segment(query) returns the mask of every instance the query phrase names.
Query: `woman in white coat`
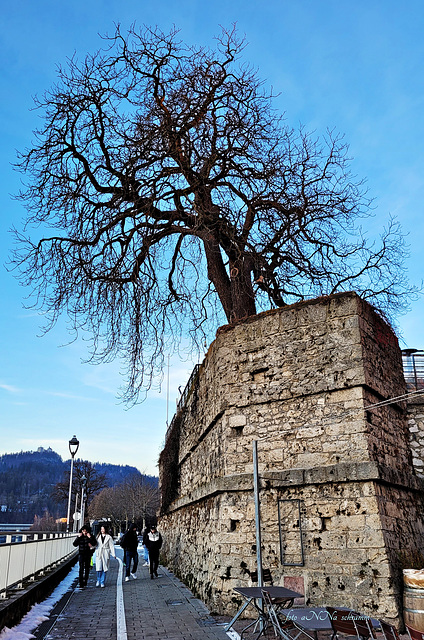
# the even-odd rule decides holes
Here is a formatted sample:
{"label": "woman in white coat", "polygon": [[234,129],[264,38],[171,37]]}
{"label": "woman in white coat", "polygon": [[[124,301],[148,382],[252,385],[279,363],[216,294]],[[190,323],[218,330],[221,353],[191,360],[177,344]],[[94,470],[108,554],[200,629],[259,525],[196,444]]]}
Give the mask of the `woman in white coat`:
{"label": "woman in white coat", "polygon": [[105,585],[106,572],[108,571],[111,555],[116,559],[115,549],[112,537],[107,532],[105,526],[102,525],[99,533],[97,537],[96,560],[97,581],[96,586],[104,587]]}

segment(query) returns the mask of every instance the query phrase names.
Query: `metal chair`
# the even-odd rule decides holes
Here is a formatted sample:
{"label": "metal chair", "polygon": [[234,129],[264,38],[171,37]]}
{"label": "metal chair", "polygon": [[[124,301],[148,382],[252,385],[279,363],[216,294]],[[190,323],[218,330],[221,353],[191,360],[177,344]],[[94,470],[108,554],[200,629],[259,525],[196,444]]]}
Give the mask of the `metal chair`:
{"label": "metal chair", "polygon": [[409,625],[405,623],[406,628],[409,636],[411,640],[424,640],[424,632],[415,629],[409,626]]}
{"label": "metal chair", "polygon": [[[270,569],[264,569],[263,567],[262,572],[263,583],[268,583],[272,586],[273,586],[273,582],[272,575]],[[250,577],[253,583],[254,582],[258,582],[258,574],[257,570],[253,570],[255,571],[250,572]]]}
{"label": "metal chair", "polygon": [[386,622],[382,620],[379,620],[380,628],[385,640],[400,640],[400,637],[398,631],[393,626]]}
{"label": "metal chair", "polygon": [[[278,613],[279,610],[283,608],[292,608],[294,601],[294,599],[289,600],[276,597],[272,598],[272,602]],[[262,571],[263,582],[268,583],[273,587],[273,580],[271,572],[269,568],[263,568]],[[250,573],[250,577],[253,582],[258,582],[258,572],[255,570]]]}
{"label": "metal chair", "polygon": [[[375,637],[370,624],[368,618],[350,610],[330,607],[326,607],[333,632],[330,640],[339,639],[339,634],[347,636],[355,637],[359,640],[363,640],[374,639]],[[424,638],[420,638],[419,640],[424,640]]]}
{"label": "metal chair", "polygon": [[267,626],[272,625],[275,635],[278,636],[284,640],[297,640],[300,636],[304,635],[310,640],[315,640],[315,638],[308,633],[291,619],[283,617],[280,620],[278,613],[281,608],[275,605],[275,599],[270,596],[269,592],[265,589],[261,589],[262,595],[262,600],[264,611],[264,626],[261,633],[265,633]]}

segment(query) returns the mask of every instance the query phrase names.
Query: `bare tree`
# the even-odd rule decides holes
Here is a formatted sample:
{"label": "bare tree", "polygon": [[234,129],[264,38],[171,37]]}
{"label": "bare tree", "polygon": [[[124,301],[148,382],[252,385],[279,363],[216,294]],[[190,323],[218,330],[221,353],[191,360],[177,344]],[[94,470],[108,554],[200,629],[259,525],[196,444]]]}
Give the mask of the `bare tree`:
{"label": "bare tree", "polygon": [[128,478],[121,486],[123,492],[126,497],[126,503],[128,506],[128,512],[132,521],[146,524],[146,520],[151,520],[155,518],[159,507],[159,491],[158,486],[137,475]]}
{"label": "bare tree", "polygon": [[409,294],[403,267],[404,247],[398,226],[391,220],[379,243],[369,243],[360,230],[359,219],[370,215],[370,204],[362,184],[350,175],[345,142],[330,132],[321,142],[301,129],[298,133],[286,126],[273,109],[273,96],[266,93],[256,72],[240,60],[245,45],[233,31],[222,31],[215,50],[185,46],[179,41],[175,30],[168,34],[148,29],[121,34],[119,26],[105,49],[79,62],[75,57],[59,73],[58,84],[36,103],[45,119],[34,146],[21,155],[19,165],[28,183],[20,195],[29,212],[24,232],[16,232],[18,247],[13,259],[23,284],[32,288],[36,303],[48,314],[47,330],[65,311],[75,331],[88,330],[93,337],[92,362],[122,356],[128,365],[127,399],[135,399],[163,367],[164,351],[178,344],[182,333],[197,336],[224,318],[230,323],[265,309],[332,292],[355,289],[384,311],[399,311]]}
{"label": "bare tree", "polygon": [[92,501],[88,507],[88,511],[90,519],[108,521],[112,527],[115,535],[122,530],[124,524],[128,522],[127,514],[122,494],[117,487],[104,489],[94,497]]}
{"label": "bare tree", "polygon": [[[60,523],[46,510],[42,516],[34,515],[34,521],[31,527],[31,531],[56,531],[60,530]],[[65,521],[66,524],[66,518]]]}
{"label": "bare tree", "polygon": [[[85,477],[86,481],[84,493],[87,504],[89,504],[93,497],[108,485],[106,474],[97,471],[91,462],[79,459],[74,462],[74,468],[72,482],[72,504],[75,504],[75,498],[77,493],[81,496],[82,478]],[[70,470],[64,474],[64,480],[56,484],[52,491],[52,497],[59,503],[66,503],[68,499]]]}
{"label": "bare tree", "polygon": [[137,475],[134,475],[116,487],[105,489],[95,496],[89,508],[89,513],[91,518],[100,519],[106,519],[111,522],[115,529],[121,530],[123,523],[127,529],[129,522],[135,522],[140,528],[148,522],[155,519],[159,506],[159,490],[157,486],[144,478]]}

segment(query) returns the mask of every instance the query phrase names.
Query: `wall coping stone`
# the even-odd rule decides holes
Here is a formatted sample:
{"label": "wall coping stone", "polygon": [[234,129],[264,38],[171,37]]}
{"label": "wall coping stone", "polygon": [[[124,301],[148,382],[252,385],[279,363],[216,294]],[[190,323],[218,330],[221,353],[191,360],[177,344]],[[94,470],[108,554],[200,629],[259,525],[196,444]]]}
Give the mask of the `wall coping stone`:
{"label": "wall coping stone", "polygon": [[[380,483],[388,483],[410,491],[424,491],[424,479],[401,472],[372,461],[362,462],[340,463],[336,465],[329,465],[313,468],[266,472],[260,473],[260,489],[270,488],[293,487],[318,484],[330,484],[346,482],[357,482],[372,481]],[[168,507],[165,515],[178,510],[191,504],[202,501],[222,493],[245,491],[253,491],[253,473],[243,473],[230,475],[215,479],[207,484],[199,486],[188,494],[176,500]]]}

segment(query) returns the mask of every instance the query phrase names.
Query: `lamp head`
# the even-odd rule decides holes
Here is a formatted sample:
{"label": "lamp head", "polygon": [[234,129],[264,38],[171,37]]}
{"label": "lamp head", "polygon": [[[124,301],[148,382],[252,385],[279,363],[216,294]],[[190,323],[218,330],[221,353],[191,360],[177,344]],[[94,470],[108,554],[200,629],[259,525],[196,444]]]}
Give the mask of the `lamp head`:
{"label": "lamp head", "polygon": [[77,452],[79,446],[79,442],[75,435],[74,435],[72,439],[69,442],[69,450],[72,457],[73,458]]}

